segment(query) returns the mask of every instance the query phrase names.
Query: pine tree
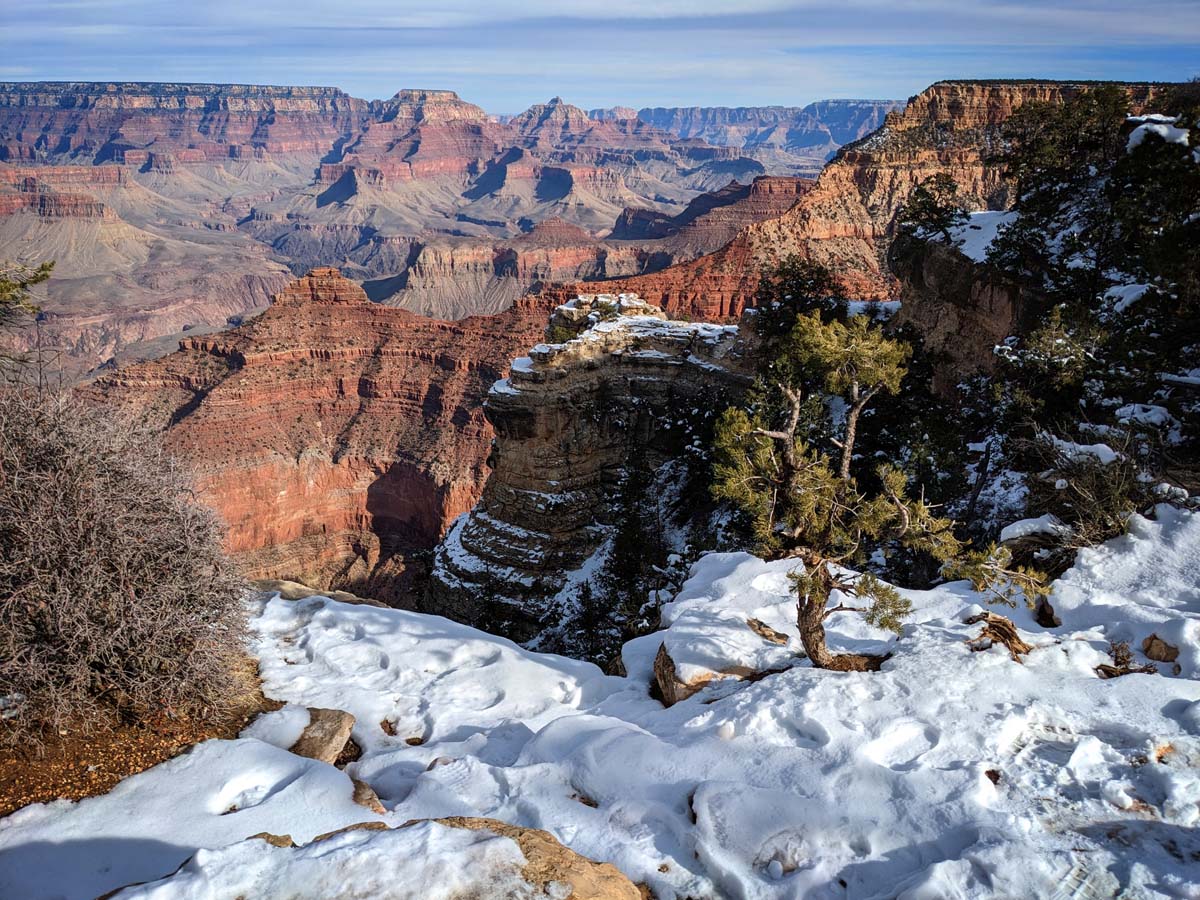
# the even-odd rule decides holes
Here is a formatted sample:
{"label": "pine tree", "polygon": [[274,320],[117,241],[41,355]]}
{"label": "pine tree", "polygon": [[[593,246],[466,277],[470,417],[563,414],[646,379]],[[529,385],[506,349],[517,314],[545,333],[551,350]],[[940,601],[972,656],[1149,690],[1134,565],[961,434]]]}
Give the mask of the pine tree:
{"label": "pine tree", "polygon": [[658,501],[652,494],[652,473],[644,457],[631,448],[627,456],[628,462],[619,487],[610,550],[597,579],[609,621],[616,626],[618,638],[624,634],[631,635],[636,631],[639,617],[651,592],[661,580],[659,568],[665,561],[667,551],[658,514]]}
{"label": "pine tree", "polygon": [[776,268],[762,272],[756,292],[754,306],[756,331],[767,347],[772,349],[790,333],[797,315],[817,309],[824,321],[845,317],[846,303],[842,290],[829,270],[818,263],[790,254]]}
{"label": "pine tree", "polygon": [[[864,318],[823,322],[817,310],[797,317],[775,371],[787,374],[773,385],[785,402],[777,421],[768,421],[760,410],[730,408],[719,420],[715,436],[714,496],[731,502],[748,516],[760,553],[800,558],[805,570],[793,578],[798,598],[798,626],[805,650],[815,666],[822,668],[865,668],[869,662],[855,655],[833,656],[826,645],[824,622],[831,614],[855,610],[878,626],[897,630],[909,607],[895,589],[870,575],[846,576],[834,569],[838,564],[861,561],[870,544],[887,540],[947,560],[962,550],[948,519],[936,517],[924,502],[906,497],[906,477],[894,467],[881,466],[874,472],[881,489],[872,495],[861,491],[850,471],[858,417],[875,394],[898,391],[909,349],[901,343],[887,338]],[[816,374],[829,394],[844,399],[849,406],[838,445],[842,456],[836,470],[830,456],[811,447],[801,436],[801,417],[808,380]],[[835,590],[866,605],[828,604]]]}
{"label": "pine tree", "polygon": [[945,173],[939,173],[925,179],[912,191],[907,202],[901,211],[898,220],[900,230],[922,238],[941,237],[946,243],[955,243],[952,230],[968,222],[967,210],[958,193],[958,186],[952,177]]}

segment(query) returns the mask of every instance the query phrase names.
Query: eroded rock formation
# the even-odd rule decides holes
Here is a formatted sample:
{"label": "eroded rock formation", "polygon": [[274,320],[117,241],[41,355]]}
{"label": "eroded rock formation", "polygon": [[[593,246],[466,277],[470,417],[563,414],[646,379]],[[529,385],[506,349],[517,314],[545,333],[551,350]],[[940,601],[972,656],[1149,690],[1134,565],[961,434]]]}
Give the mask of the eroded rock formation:
{"label": "eroded rock formation", "polygon": [[902,236],[892,243],[889,254],[890,269],[900,282],[901,309],[892,321],[893,326],[913,325],[923,336],[925,349],[940,359],[934,375],[934,389],[950,392],[964,375],[994,370],[997,358],[993,349],[1009,335],[1027,333],[1046,300],[984,264],[977,263],[947,244]]}
{"label": "eroded rock formation", "polygon": [[[894,233],[896,216],[912,191],[922,180],[942,171],[952,176],[972,209],[1001,209],[1011,200],[1000,168],[988,161],[1003,122],[1020,106],[1030,101],[1061,102],[1087,88],[1087,84],[1060,82],[981,82],[953,81],[937,83],[910,100],[905,110],[888,113],[883,127],[867,138],[843,147],[820,175],[814,188],[780,216],[744,227],[729,244],[715,252],[653,274],[603,285],[605,290],[635,292],[669,310],[704,316],[736,316],[752,300],[760,270],[792,252],[822,262],[839,275],[852,295],[864,298],[886,298],[897,290],[886,269],[886,250]],[[1133,108],[1140,109],[1154,94],[1152,85],[1128,85]],[[580,288],[570,284],[559,294],[560,298]]]}
{"label": "eroded rock formation", "polygon": [[150,358],[175,345],[181,332],[209,332],[261,307],[291,274],[333,264],[368,285],[371,298],[446,318],[503,309],[534,283],[639,275],[717,248],[741,225],[780,210],[750,198],[714,200],[721,209],[660,241],[600,242],[628,206],[696,217],[688,202],[735,179],[748,183],[765,168],[736,149],[681,139],[633,117],[600,122],[556,98],[502,122],[449,91],[403,90],[387,101],[362,101],[333,88],[131,83],[0,83],[0,260],[57,261],[55,275],[38,297],[46,315],[41,334],[16,338],[21,347],[36,341],[62,349],[71,377],[110,359]]}
{"label": "eroded rock formation", "polygon": [[412,555],[432,548],[453,518],[473,506],[483,488],[491,429],[480,408],[488,387],[505,374],[511,357],[541,338],[548,310],[527,298],[498,316],[446,322],[371,303],[360,287],[331,269],[318,269],[288,286],[262,315],[231,331],[183,340],[177,352],[159,360],[126,367],[100,379],[86,391],[93,400],[129,407],[163,426],[169,450],[197,471],[198,495],[229,523],[228,545],[252,577],[289,579],[319,587],[348,587],[368,596],[390,599],[401,597],[412,574]]}
{"label": "eroded rock formation", "polygon": [[[886,113],[903,105],[897,100],[827,100],[800,107],[771,106],[765,107],[700,107],[644,108],[637,113],[638,118],[683,138],[697,138],[719,146],[735,147],[761,161],[774,171],[793,171],[800,174],[816,174],[841,146],[864,137],[881,126]],[[594,111],[593,115],[598,118],[608,111]]]}
{"label": "eroded rock formation", "polygon": [[662,311],[636,298],[586,295],[555,311],[554,324],[586,328],[575,338],[560,344],[539,344],[514,362],[510,376],[491,387],[484,410],[496,433],[491,475],[478,505],[454,524],[438,551],[425,607],[466,621],[488,623],[524,640],[533,636],[562,614],[554,602],[567,574],[597,550],[605,535],[603,524],[623,467],[635,453],[651,470],[682,455],[684,446],[695,437],[687,422],[722,408],[747,382],[747,348],[736,327],[667,321]]}

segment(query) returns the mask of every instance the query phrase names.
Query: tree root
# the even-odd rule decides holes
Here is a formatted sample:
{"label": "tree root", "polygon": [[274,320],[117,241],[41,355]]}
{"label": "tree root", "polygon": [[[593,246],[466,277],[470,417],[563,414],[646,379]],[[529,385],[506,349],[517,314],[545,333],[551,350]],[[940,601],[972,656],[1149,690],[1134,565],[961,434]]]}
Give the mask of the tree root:
{"label": "tree root", "polygon": [[980,651],[988,649],[998,642],[1007,648],[1013,661],[1022,662],[1021,656],[1030,652],[1034,648],[1021,638],[1013,622],[1006,617],[992,612],[983,612],[966,620],[965,624],[976,624],[983,623],[984,627],[979,636],[968,644],[973,651]]}

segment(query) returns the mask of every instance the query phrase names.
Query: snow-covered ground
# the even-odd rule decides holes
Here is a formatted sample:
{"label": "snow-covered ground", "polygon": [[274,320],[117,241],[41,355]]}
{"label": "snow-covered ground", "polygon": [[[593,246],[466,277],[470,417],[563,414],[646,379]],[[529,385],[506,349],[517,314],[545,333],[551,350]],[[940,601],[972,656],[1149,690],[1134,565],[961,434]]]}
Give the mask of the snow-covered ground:
{"label": "snow-covered ground", "polygon": [[[1011,611],[1032,651],[1019,663],[1002,647],[972,649],[981,626],[962,623],[981,602],[965,583],[906,593],[915,611],[899,637],[871,629],[850,613],[830,619],[833,647],[893,654],[877,674],[816,671],[798,657],[787,561],[766,563],[742,552],[704,556],[664,616],[665,630],[626,645],[627,677],[606,676],[590,664],[538,653],[438,617],[318,599],[256,601],[253,625],[267,695],[289,701],[237,741],[207,742],[180,758],[127,780],[104,797],[32,807],[0,821],[0,897],[91,897],[132,881],[161,877],[205,847],[174,881],[125,896],[226,898],[213,884],[297,884],[296,897],[327,896],[334,872],[393,873],[387,884],[418,884],[413,897],[449,896],[457,888],[435,876],[446,852],[512,863],[510,845],[431,832],[383,838],[344,836],[303,851],[276,851],[257,841],[219,850],[259,831],[290,834],[300,843],[351,822],[380,818],[392,824],[451,815],[486,816],[545,829],[583,855],[611,862],[662,898],[1009,897],[1200,897],[1200,515],[1161,507],[1155,520],[1135,519],[1128,535],[1082,553],[1051,597],[1063,626],[1039,629],[1025,609]],[[342,708],[358,717],[353,736],[365,753],[344,772],[284,752],[306,720],[305,706]],[[1141,641],[1153,633],[1179,649],[1178,668],[1103,680],[1096,673],[1111,640],[1130,641],[1139,664]],[[717,674],[697,695],[666,709],[647,694],[650,663],[662,642],[688,675]],[[351,774],[373,785],[389,812],[381,818],[350,804]],[[789,636],[787,645],[766,641],[745,624],[752,617]],[[753,682],[718,674],[739,667],[777,671]]]}

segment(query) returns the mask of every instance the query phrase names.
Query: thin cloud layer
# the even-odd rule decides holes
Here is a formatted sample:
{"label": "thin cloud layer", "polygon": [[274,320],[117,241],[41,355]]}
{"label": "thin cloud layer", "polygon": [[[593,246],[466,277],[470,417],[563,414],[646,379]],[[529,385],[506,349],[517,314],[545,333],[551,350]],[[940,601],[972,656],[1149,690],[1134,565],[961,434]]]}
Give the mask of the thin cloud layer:
{"label": "thin cloud layer", "polygon": [[410,2],[351,0],[335,4],[313,0],[181,4],[174,0],[6,0],[0,12],[0,77],[10,79],[215,81],[337,85],[359,96],[382,97],[408,86],[447,87],[496,112],[515,111],[556,92],[581,105],[794,104],[835,96],[904,97],[943,77],[1039,77],[1176,80],[1200,74],[1200,4],[1194,0],[1003,0],[839,0],[741,0],[736,4],[711,0],[583,0],[569,4],[540,0]]}

